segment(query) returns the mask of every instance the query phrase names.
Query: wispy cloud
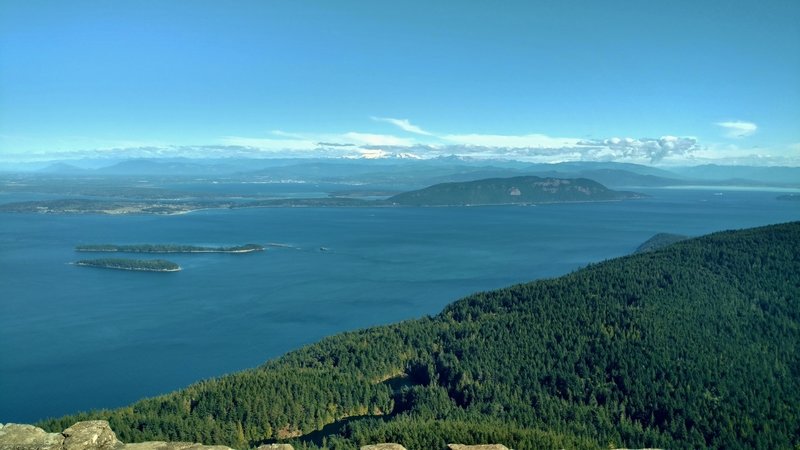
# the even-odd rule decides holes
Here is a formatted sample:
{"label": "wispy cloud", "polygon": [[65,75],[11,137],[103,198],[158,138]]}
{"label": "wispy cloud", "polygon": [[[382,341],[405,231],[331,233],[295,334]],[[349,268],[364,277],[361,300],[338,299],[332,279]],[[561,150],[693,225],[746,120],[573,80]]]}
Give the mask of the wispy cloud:
{"label": "wispy cloud", "polygon": [[354,147],[355,145],[356,144],[348,143],[347,143],[325,142],[319,142],[316,144],[322,147]]}
{"label": "wispy cloud", "polygon": [[747,137],[755,133],[758,128],[755,123],[743,121],[726,121],[722,122],[717,122],[716,125],[723,128],[723,134],[726,138],[737,139]]}
{"label": "wispy cloud", "polygon": [[272,130],[270,133],[276,136],[278,136],[293,139],[297,139],[301,140],[306,138],[303,135],[295,133],[285,132],[286,131],[275,129],[277,130]]}
{"label": "wispy cloud", "polygon": [[398,119],[394,118],[376,117],[374,116],[370,118],[374,121],[389,123],[405,131],[412,133],[428,136],[433,136],[433,133],[427,131],[418,126],[411,124],[408,119]]}

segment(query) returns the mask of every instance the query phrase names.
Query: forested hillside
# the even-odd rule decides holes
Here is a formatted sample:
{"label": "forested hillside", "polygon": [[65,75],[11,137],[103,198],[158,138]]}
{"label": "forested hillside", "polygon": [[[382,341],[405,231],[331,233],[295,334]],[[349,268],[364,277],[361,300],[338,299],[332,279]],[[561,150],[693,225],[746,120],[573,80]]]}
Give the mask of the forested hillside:
{"label": "forested hillside", "polygon": [[[260,368],[201,382],[175,393],[141,401],[128,407],[45,421],[40,425],[54,432],[88,417],[107,419],[123,441],[176,440],[227,444],[242,449],[275,439],[290,439],[296,448],[354,449],[365,443],[398,442],[413,450],[442,449],[447,442],[497,442],[514,449],[640,447],[681,448],[796,448],[800,438],[800,222],[747,230],[724,232],[685,241],[657,250],[596,264],[563,277],[513,286],[502,290],[475,294],[451,305],[437,316],[334,336],[267,363]],[[322,433],[311,433],[337,421]]]}

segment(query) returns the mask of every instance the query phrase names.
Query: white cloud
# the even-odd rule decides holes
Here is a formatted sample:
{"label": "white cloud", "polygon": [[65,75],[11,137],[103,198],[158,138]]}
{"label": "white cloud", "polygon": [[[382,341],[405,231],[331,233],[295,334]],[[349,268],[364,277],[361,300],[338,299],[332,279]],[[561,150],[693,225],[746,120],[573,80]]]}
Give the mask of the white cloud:
{"label": "white cloud", "polygon": [[743,121],[726,121],[724,122],[717,122],[716,125],[723,128],[724,132],[723,134],[726,138],[737,139],[747,137],[755,133],[758,128],[755,123]]}
{"label": "white cloud", "polygon": [[622,138],[616,137],[600,140],[582,140],[579,144],[586,147],[588,155],[607,160],[626,160],[655,163],[667,158],[686,157],[700,148],[695,137],[678,137],[667,135],[659,138]]}
{"label": "white cloud", "polygon": [[293,150],[307,150],[316,147],[316,142],[303,139],[283,139],[261,138],[230,136],[226,136],[221,141],[224,145],[228,145],[255,148],[268,151]]}
{"label": "white cloud", "polygon": [[296,133],[290,133],[274,129],[271,133],[277,138],[265,137],[252,137],[230,136],[225,137],[221,140],[220,144],[255,148],[265,151],[278,151],[307,152],[328,150],[346,154],[357,153],[359,148],[367,146],[396,146],[407,147],[415,145],[415,140],[407,138],[403,138],[391,135],[354,132],[349,132],[340,134]]}
{"label": "white cloud", "polygon": [[576,138],[560,138],[547,136],[542,134],[510,135],[472,134],[452,134],[440,136],[442,140],[457,144],[466,145],[492,147],[515,148],[555,148],[576,146],[580,140]]}
{"label": "white cloud", "polygon": [[405,131],[412,133],[428,136],[432,136],[434,134],[422,129],[418,126],[411,124],[408,119],[400,119],[392,118],[374,117],[370,117],[373,121],[389,123],[396,126]]}

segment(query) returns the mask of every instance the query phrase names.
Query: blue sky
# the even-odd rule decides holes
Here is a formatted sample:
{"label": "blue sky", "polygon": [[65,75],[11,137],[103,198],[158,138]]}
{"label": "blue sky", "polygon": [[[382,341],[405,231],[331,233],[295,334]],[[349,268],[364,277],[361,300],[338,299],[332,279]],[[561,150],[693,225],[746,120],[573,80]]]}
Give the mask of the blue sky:
{"label": "blue sky", "polygon": [[611,160],[669,165],[711,162],[800,165],[800,2],[795,0],[737,1],[410,1],[70,1],[0,0],[0,157],[23,159],[53,155],[176,155],[201,157],[234,155],[363,156],[404,153],[426,157],[455,154],[477,157],[507,157],[534,161]]}

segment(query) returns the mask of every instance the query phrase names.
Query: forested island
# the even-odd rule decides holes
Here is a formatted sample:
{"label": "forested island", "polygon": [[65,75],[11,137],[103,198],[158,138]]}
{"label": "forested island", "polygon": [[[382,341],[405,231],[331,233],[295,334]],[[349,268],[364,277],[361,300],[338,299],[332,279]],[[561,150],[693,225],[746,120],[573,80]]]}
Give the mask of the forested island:
{"label": "forested island", "polygon": [[92,244],[88,245],[79,245],[74,248],[79,252],[110,252],[133,253],[246,253],[265,250],[263,246],[258,244],[249,244],[234,246],[222,246],[218,247],[172,244],[139,244],[129,245],[107,244]]}
{"label": "forested island", "polygon": [[680,242],[655,250],[594,264],[565,276],[475,294],[453,303],[436,316],[336,335],[272,360],[258,368],[200,382],[181,390],[113,410],[96,411],[40,422],[39,426],[55,433],[82,419],[107,419],[124,441],[175,440],[225,444],[241,450],[277,440],[289,442],[297,449],[356,450],[366,443],[397,442],[410,449],[445,449],[448,442],[477,443],[496,442],[518,450],[545,448],[595,449],[599,448],[742,449],[794,448],[800,438],[800,262],[800,221],[748,230],[722,232]]}
{"label": "forested island", "polygon": [[151,260],[129,259],[108,258],[104,259],[77,260],[74,264],[80,266],[111,269],[135,271],[164,272],[173,272],[180,271],[181,267],[177,264],[170,261],[158,259]]}
{"label": "forested island", "polygon": [[601,184],[591,180],[579,178],[574,179],[544,178],[533,176],[519,176],[521,177],[484,179],[472,181],[444,183],[431,186],[420,190],[402,193],[389,198],[386,202],[397,205],[420,206],[451,206],[525,204],[573,202],[606,201],[628,199],[642,197],[641,194],[611,190]]}

